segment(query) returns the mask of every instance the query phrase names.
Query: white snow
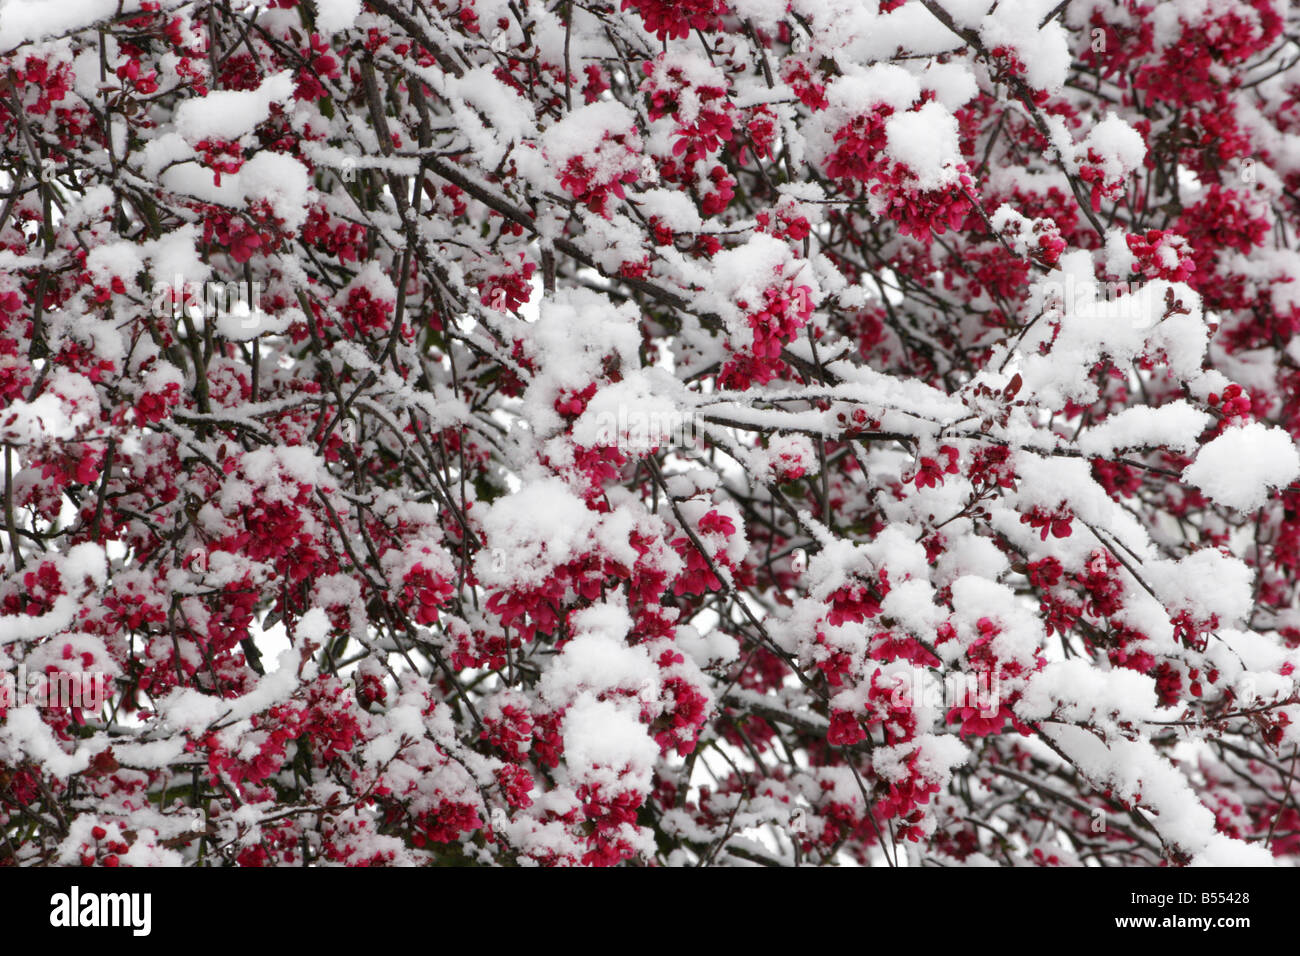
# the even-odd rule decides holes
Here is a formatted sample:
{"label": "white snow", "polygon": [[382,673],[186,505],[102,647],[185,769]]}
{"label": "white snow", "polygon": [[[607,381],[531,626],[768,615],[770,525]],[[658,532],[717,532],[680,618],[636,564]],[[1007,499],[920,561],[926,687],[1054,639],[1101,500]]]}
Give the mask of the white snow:
{"label": "white snow", "polygon": [[363,0],[313,0],[316,10],[315,24],[318,30],[326,34],[337,32],[352,26],[361,11]]}
{"label": "white snow", "polygon": [[1240,511],[1251,511],[1264,505],[1270,491],[1287,485],[1300,476],[1300,455],[1291,439],[1284,431],[1255,421],[1246,425],[1230,428],[1202,448],[1193,463],[1183,471],[1183,480],[1204,492],[1212,501]]}
{"label": "white snow", "polygon": [[961,158],[958,142],[958,128],[956,118],[942,105],[934,101],[923,104],[919,109],[893,114],[886,122],[888,141],[887,152],[891,158],[909,167],[918,181],[918,188],[924,191],[937,189],[956,181]]}
{"label": "white snow", "polygon": [[1198,437],[1212,421],[1212,415],[1181,399],[1157,407],[1137,406],[1126,408],[1084,431],[1078,439],[1079,450],[1089,457],[1105,457],[1122,450],[1163,447],[1182,452],[1189,452],[1197,447]]}
{"label": "white snow", "polygon": [[134,12],[140,9],[140,0],[57,0],[7,0],[0,7],[0,51],[8,51],[27,42],[57,35],[85,27],[121,12]]}
{"label": "white snow", "polygon": [[650,769],[658,757],[659,750],[646,728],[629,710],[611,701],[599,701],[588,695],[582,697],[568,709],[563,725],[563,737],[567,764],[576,771],[585,768],[631,768],[631,782],[639,788],[648,782]]}
{"label": "white snow", "polygon": [[292,97],[294,87],[293,74],[287,70],[267,77],[256,90],[243,91],[229,90],[213,90],[203,97],[184,100],[177,108],[174,118],[175,128],[187,142],[193,145],[206,139],[236,141],[269,118],[271,103],[284,103]]}
{"label": "white snow", "polygon": [[[488,586],[519,585],[539,585],[547,579],[554,568],[570,560],[581,552],[594,525],[594,516],[582,501],[557,477],[527,483],[517,492],[494,502],[481,519],[488,548],[477,558],[477,570],[483,583]],[[509,557],[508,563],[493,561],[493,551]]]}

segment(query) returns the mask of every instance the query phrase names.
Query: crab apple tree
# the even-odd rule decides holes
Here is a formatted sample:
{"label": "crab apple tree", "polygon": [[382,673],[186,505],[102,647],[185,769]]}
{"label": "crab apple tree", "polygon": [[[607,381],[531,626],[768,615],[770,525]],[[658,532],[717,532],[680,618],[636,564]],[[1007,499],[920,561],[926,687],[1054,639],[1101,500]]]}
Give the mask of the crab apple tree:
{"label": "crab apple tree", "polygon": [[439,0],[16,0],[0,8],[0,865],[1257,865],[1300,859],[1300,610],[1300,251],[1300,16],[1283,0]]}

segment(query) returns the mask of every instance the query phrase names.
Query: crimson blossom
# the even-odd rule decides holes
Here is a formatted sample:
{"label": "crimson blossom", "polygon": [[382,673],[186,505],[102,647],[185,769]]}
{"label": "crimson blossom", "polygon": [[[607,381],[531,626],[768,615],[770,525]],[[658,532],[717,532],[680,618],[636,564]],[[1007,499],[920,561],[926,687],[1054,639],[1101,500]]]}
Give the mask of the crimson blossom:
{"label": "crimson blossom", "polygon": [[[1300,608],[1300,251],[1300,14],[1277,0],[12,0],[0,6],[0,425],[4,499],[0,533],[0,865],[1220,865],[1300,862]],[[31,697],[30,689],[85,691],[93,674],[110,678],[105,699]]]}

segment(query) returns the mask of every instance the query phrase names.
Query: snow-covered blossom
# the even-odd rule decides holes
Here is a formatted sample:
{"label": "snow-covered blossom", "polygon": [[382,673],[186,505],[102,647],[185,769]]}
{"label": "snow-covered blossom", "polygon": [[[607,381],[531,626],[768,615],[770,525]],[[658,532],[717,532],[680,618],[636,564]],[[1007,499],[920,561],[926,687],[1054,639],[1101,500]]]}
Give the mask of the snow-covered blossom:
{"label": "snow-covered blossom", "polygon": [[0,0],[0,866],[816,865],[1294,865],[1299,858],[1300,626],[1300,12],[1279,0],[880,0],[620,0],[616,3],[330,0],[218,3]]}

